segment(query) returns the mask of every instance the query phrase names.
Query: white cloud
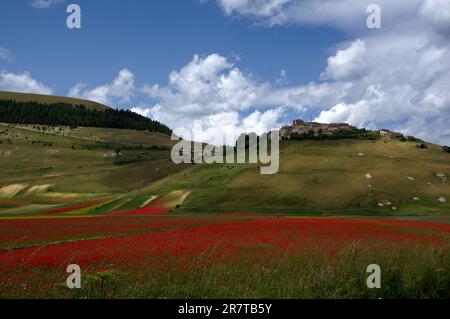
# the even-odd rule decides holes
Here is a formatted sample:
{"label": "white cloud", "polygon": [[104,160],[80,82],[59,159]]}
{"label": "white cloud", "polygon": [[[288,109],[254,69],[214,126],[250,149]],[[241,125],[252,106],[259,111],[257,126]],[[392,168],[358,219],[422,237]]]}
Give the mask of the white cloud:
{"label": "white cloud", "polygon": [[[209,115],[195,116],[189,116],[181,115],[176,113],[166,112],[162,106],[157,105],[151,108],[137,107],[132,109],[132,111],[162,122],[171,124],[176,135],[182,137],[216,145],[221,145],[225,144],[232,145],[240,134],[254,132],[258,134],[262,134],[269,131],[278,129],[283,124],[280,120],[283,116],[284,109],[281,107],[263,111],[256,110],[246,116],[237,111],[224,111]],[[201,128],[194,126],[195,121],[200,121]]]}
{"label": "white cloud", "polygon": [[220,144],[222,133],[232,135],[236,137],[243,132],[256,132],[260,134],[280,127],[284,109],[282,100],[289,101],[289,94],[274,87],[269,83],[260,83],[254,80],[251,75],[244,73],[226,58],[218,54],[212,54],[205,57],[195,55],[190,63],[179,70],[170,73],[168,86],[152,85],[145,86],[142,91],[152,98],[157,100],[157,104],[149,108],[138,107],[131,110],[170,125],[178,135],[188,137],[195,120],[202,120],[207,137],[206,141]]}
{"label": "white cloud", "polygon": [[282,80],[278,79],[275,84],[255,81],[250,74],[245,74],[236,66],[229,62],[227,58],[217,54],[212,54],[203,58],[197,55],[194,56],[192,61],[180,70],[171,72],[167,86],[153,85],[147,85],[141,90],[152,98],[158,101],[157,108],[168,114],[181,114],[185,116],[203,116],[232,111],[248,113],[256,109],[265,109],[281,107],[293,107],[300,111],[308,107],[316,107],[332,96],[332,102],[336,101],[336,98],[346,93],[349,85],[345,84],[323,83],[311,83],[306,86],[287,86],[279,81],[286,82],[287,78],[286,72],[281,72]]}
{"label": "white cloud", "polygon": [[31,77],[29,73],[16,74],[3,71],[4,72],[0,72],[0,91],[7,91],[28,93],[46,94],[49,95],[53,93],[52,89],[39,82]]}
{"label": "white cloud", "polygon": [[178,71],[174,71],[170,74],[168,87],[161,87],[158,85],[146,86],[143,91],[153,98],[159,99],[161,104],[172,111],[185,114],[193,114],[206,115],[224,111],[237,110],[243,111],[253,106],[257,98],[261,96],[266,89],[265,84],[261,85],[254,82],[250,76],[244,74],[237,68],[232,65],[226,58],[216,54],[212,54],[204,58],[196,55],[190,63]]}
{"label": "white cloud", "polygon": [[86,84],[80,83],[74,86],[69,92],[69,96],[79,98],[90,100],[105,104],[112,105],[115,103],[121,103],[128,102],[134,95],[135,88],[134,75],[127,69],[122,69],[111,84],[106,84],[96,87],[93,89],[86,89]]}
{"label": "white cloud", "polygon": [[[216,0],[227,16],[234,13],[264,21],[268,25],[294,24],[323,25],[331,26],[346,30],[352,30],[356,29],[361,30],[365,28],[367,16],[366,10],[368,5],[373,4],[374,0],[267,0]],[[418,7],[424,0],[379,0],[375,2],[382,7],[383,13],[383,20],[385,25],[389,25],[412,14],[411,12],[416,12]]]}
{"label": "white cloud", "polygon": [[145,117],[152,117],[151,110],[150,108],[142,107],[134,107],[130,110]]}
{"label": "white cloud", "polygon": [[340,80],[353,79],[361,75],[365,72],[366,64],[365,58],[366,48],[365,42],[358,40],[352,43],[347,49],[343,50],[339,50],[336,55],[329,58],[328,61],[328,66],[325,73],[322,74],[322,78],[327,79]]}
{"label": "white cloud", "polygon": [[34,7],[40,9],[44,9],[49,8],[53,6],[64,2],[64,0],[32,0],[30,4]]}
{"label": "white cloud", "polygon": [[290,2],[290,0],[262,0],[255,2],[256,1],[238,0],[218,0],[219,3],[228,16],[234,12],[238,12],[244,14],[259,16],[269,16],[273,15],[277,13],[282,9],[284,5]]}

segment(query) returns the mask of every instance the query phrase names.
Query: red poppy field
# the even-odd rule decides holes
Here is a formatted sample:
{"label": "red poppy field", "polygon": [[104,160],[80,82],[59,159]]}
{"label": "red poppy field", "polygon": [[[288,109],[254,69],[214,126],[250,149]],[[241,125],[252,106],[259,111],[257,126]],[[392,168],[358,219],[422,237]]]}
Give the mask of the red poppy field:
{"label": "red poppy field", "polygon": [[[155,298],[178,297],[186,298],[195,297],[273,297],[277,298],[310,297],[424,297],[448,297],[450,292],[450,259],[449,255],[450,223],[405,221],[370,218],[316,218],[264,216],[244,213],[201,216],[178,216],[156,207],[129,212],[96,216],[49,216],[40,218],[0,219],[0,297],[148,297]],[[386,280],[385,289],[370,292],[365,285],[366,267],[372,263],[379,264],[384,270]],[[78,264],[83,272],[83,289],[73,291],[65,287],[66,269],[69,264]]]}

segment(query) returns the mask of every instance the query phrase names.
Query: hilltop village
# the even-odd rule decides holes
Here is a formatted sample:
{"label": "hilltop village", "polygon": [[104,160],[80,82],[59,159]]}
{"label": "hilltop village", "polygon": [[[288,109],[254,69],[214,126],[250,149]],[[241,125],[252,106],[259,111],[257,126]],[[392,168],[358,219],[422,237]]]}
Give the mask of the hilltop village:
{"label": "hilltop village", "polygon": [[285,140],[292,139],[335,139],[348,138],[371,139],[387,138],[391,139],[395,139],[403,141],[415,141],[419,142],[420,140],[413,137],[403,135],[403,134],[384,129],[377,131],[372,131],[355,127],[347,123],[334,123],[326,124],[314,122],[306,122],[300,119],[293,120],[293,124],[284,126],[280,130],[280,138]]}
{"label": "hilltop village", "polygon": [[285,139],[290,139],[295,136],[299,136],[308,134],[312,134],[316,136],[321,135],[332,136],[338,132],[355,132],[359,130],[357,128],[346,123],[337,123],[325,124],[313,122],[306,122],[300,119],[298,119],[293,121],[293,125],[283,126],[280,131],[280,138]]}

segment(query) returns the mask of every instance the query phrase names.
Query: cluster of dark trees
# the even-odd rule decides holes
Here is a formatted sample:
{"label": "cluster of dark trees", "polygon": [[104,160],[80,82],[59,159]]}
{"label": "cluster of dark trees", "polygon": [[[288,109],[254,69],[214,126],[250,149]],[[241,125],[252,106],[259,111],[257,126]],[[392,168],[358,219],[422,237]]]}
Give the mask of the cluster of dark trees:
{"label": "cluster of dark trees", "polygon": [[442,148],[444,152],[450,153],[450,147],[448,146],[443,146]]}
{"label": "cluster of dark trees", "polygon": [[122,110],[108,109],[104,111],[89,109],[83,105],[73,105],[65,103],[44,104],[37,102],[18,102],[14,100],[0,100],[0,122],[20,124],[34,124],[54,126],[87,127],[115,128],[122,129],[149,130],[147,131],[166,133],[171,135],[172,131],[169,127],[128,110]]}
{"label": "cluster of dark trees", "polygon": [[365,129],[356,129],[354,130],[338,130],[331,134],[324,134],[321,130],[317,133],[312,130],[306,133],[298,134],[291,134],[291,139],[296,140],[327,140],[350,139],[373,140],[380,139],[380,134],[377,132],[369,131]]}

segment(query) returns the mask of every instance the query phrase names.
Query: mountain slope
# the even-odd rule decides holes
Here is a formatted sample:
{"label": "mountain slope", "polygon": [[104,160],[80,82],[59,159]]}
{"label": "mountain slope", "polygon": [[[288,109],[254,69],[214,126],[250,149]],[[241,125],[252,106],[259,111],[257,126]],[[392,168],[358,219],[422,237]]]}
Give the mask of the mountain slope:
{"label": "mountain slope", "polygon": [[24,93],[10,92],[0,91],[0,100],[14,100],[18,102],[36,102],[44,104],[48,104],[63,103],[69,104],[74,106],[79,105],[83,105],[90,109],[100,111],[104,111],[110,108],[105,105],[95,102],[87,100],[74,98],[54,96],[35,94]]}
{"label": "mountain slope", "polygon": [[149,188],[149,192],[167,192],[173,189],[190,189],[192,193],[181,208],[186,211],[199,212],[238,212],[242,211],[274,213],[348,213],[382,215],[433,214],[450,213],[450,204],[438,201],[443,198],[450,201],[450,186],[447,182],[447,178],[450,174],[450,154],[443,152],[439,146],[429,144],[427,149],[418,149],[415,142],[403,142],[387,139],[374,141],[347,140],[325,141],[281,141],[280,172],[274,175],[261,175],[257,165],[203,165],[195,166],[157,183]]}

